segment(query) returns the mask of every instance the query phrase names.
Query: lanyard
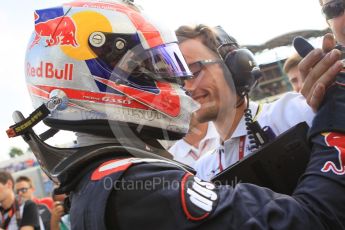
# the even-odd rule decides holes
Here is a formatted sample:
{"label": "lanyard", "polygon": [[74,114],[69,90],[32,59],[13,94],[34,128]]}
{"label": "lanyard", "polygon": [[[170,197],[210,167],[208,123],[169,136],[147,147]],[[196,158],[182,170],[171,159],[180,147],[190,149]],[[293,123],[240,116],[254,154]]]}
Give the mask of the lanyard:
{"label": "lanyard", "polygon": [[244,156],[245,139],[246,136],[242,136],[240,137],[239,148],[239,160],[241,160]]}
{"label": "lanyard", "polygon": [[8,213],[6,219],[4,218],[4,214],[6,214],[2,212],[1,214],[2,218],[2,223],[1,221],[2,225],[1,228],[3,229],[7,229],[11,219],[16,211],[16,207],[14,203],[11,208],[7,213]]}
{"label": "lanyard", "polygon": [[190,155],[188,156],[191,156],[194,160],[198,160],[199,156],[193,149],[191,149],[188,154]]}
{"label": "lanyard", "polygon": [[[244,156],[245,141],[245,137],[247,136],[242,136],[240,137],[239,148],[239,160],[241,160]],[[222,164],[222,153],[224,153],[224,149],[223,148],[219,148],[218,155],[219,160],[219,164],[218,168],[220,172],[224,170],[224,168]]]}
{"label": "lanyard", "polygon": [[224,153],[224,149],[220,148],[219,149],[218,153],[219,159],[219,167],[218,165],[219,172],[222,172],[223,171],[222,160],[221,161],[222,157],[222,153]]}

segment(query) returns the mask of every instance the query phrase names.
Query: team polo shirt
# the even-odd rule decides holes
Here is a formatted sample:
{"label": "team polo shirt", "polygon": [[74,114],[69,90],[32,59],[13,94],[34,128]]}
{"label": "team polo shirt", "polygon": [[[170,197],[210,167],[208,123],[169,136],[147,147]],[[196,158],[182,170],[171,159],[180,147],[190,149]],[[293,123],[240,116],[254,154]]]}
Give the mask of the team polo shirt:
{"label": "team polo shirt", "polygon": [[[293,92],[285,93],[280,99],[271,103],[265,103],[260,106],[260,111],[258,111],[259,107],[257,103],[250,101],[249,108],[252,112],[252,114],[262,127],[269,126],[276,136],[278,135],[299,123],[305,121],[306,121],[310,127],[314,114],[312,110],[307,104],[304,97],[301,94]],[[240,149],[243,146],[243,157],[254,151],[251,147],[246,128],[245,121],[243,116],[234,132],[230,138],[224,142],[224,144],[210,154],[199,159],[195,166],[196,171],[199,178],[209,181],[214,176],[226,168],[235,163],[241,158]],[[244,139],[244,145],[241,144],[241,138]]]}
{"label": "team polo shirt", "polygon": [[169,150],[169,152],[173,155],[173,159],[177,161],[181,162],[192,167],[194,167],[196,161],[202,156],[213,151],[218,148],[220,142],[219,141],[219,136],[213,123],[209,121],[207,132],[205,136],[200,142],[197,148],[192,145],[188,143],[183,139],[180,140],[175,143]]}

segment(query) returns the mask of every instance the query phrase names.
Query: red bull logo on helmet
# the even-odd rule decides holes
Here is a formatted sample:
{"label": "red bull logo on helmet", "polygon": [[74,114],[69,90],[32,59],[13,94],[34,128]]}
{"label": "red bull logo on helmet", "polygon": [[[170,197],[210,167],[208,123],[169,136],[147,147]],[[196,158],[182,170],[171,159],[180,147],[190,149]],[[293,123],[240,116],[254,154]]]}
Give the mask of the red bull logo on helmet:
{"label": "red bull logo on helmet", "polygon": [[68,63],[64,64],[63,68],[59,68],[54,65],[53,63],[41,61],[39,65],[37,66],[33,66],[28,62],[26,65],[26,76],[31,77],[36,77],[41,78],[43,77],[51,79],[61,80],[65,80],[69,81],[73,80],[73,69],[74,65],[72,63]]}
{"label": "red bull logo on helmet", "polygon": [[323,172],[328,172],[330,171],[338,175],[344,175],[345,173],[345,135],[341,133],[329,133],[325,135],[325,141],[327,145],[328,146],[333,147],[337,150],[338,154],[337,162],[329,161],[326,162],[321,170]]}
{"label": "red bull logo on helmet", "polygon": [[57,8],[53,8],[44,10],[39,10],[35,11],[35,36],[33,41],[30,46],[31,48],[38,44],[42,40],[40,39],[45,39],[45,45],[49,47],[59,45],[67,45],[77,47],[78,45],[76,38],[76,26],[72,18],[64,15],[62,6]]}

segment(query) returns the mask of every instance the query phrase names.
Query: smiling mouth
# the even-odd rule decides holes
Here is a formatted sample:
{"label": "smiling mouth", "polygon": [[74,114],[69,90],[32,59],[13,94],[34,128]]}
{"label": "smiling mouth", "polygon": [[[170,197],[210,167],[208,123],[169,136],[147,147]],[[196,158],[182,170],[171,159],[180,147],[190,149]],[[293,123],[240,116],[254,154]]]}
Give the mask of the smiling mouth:
{"label": "smiling mouth", "polygon": [[193,97],[194,100],[198,102],[201,106],[200,110],[202,107],[203,109],[207,109],[214,106],[216,102],[213,100],[207,99],[209,95],[210,94],[203,94],[201,95],[200,95]]}

